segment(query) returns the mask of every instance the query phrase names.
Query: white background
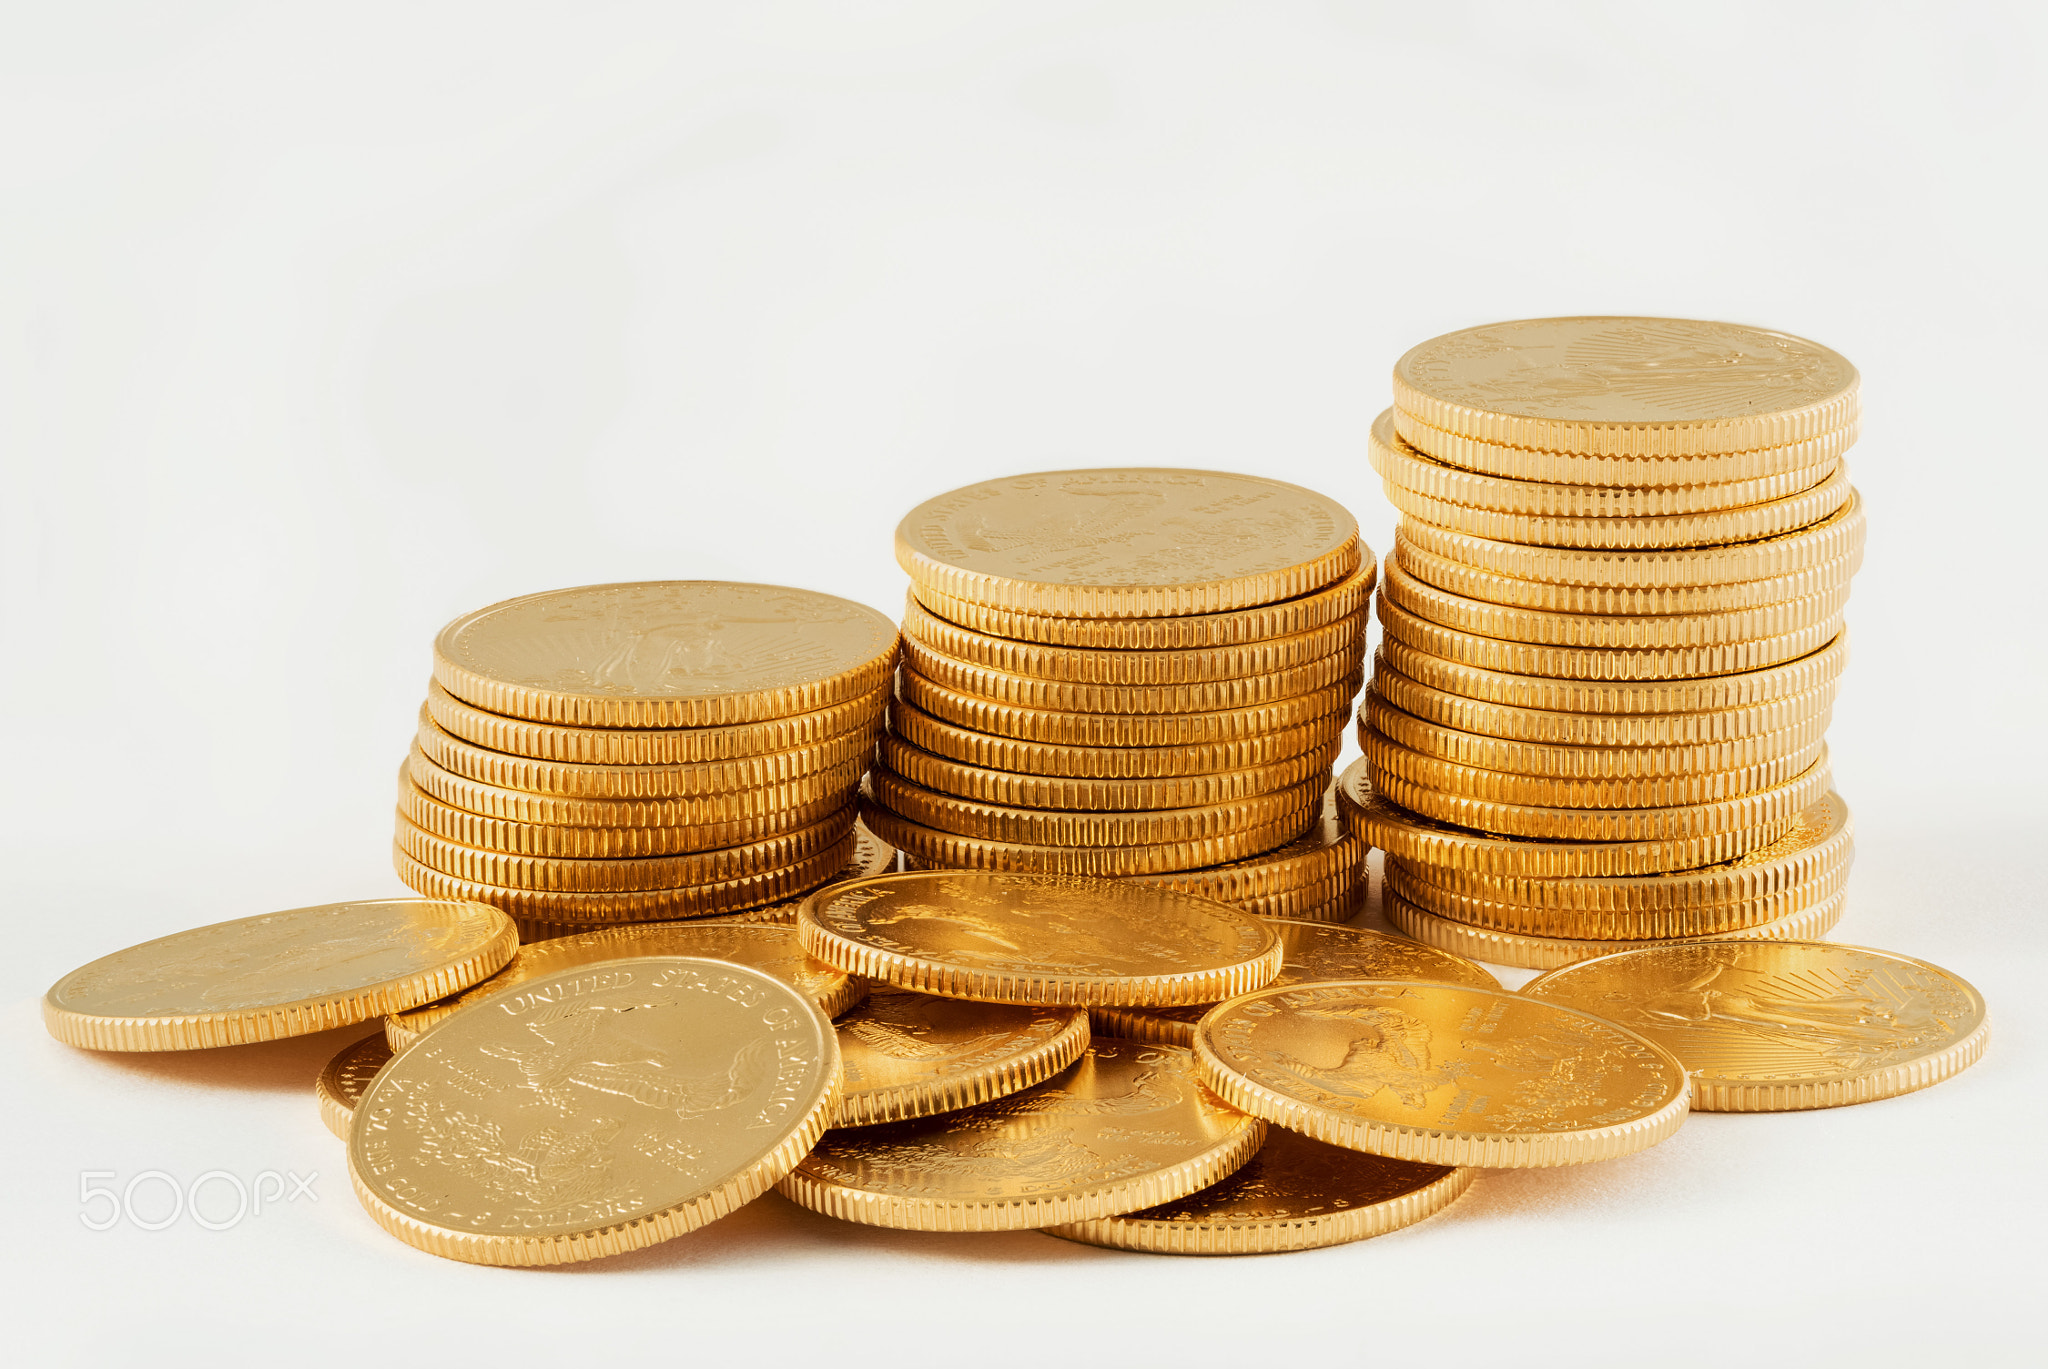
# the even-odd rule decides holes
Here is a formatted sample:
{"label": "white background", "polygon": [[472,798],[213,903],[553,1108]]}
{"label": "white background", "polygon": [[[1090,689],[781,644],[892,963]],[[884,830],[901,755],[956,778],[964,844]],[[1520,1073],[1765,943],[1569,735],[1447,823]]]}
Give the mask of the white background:
{"label": "white background", "polygon": [[[0,8],[0,546],[4,564],[5,1171],[7,1339],[38,1361],[547,1357],[745,1363],[1142,1362],[1319,1353],[1345,1363],[2038,1363],[2042,1217],[2042,731],[2043,19],[2029,6],[1164,3],[235,5],[10,1]],[[1926,1094],[1828,1113],[1700,1118],[1642,1157],[1574,1170],[1487,1174],[1451,1213],[1401,1235],[1321,1253],[1234,1262],[1110,1256],[1040,1236],[916,1237],[833,1224],[771,1198],[672,1246],[573,1272],[496,1272],[432,1260],[383,1236],[358,1209],[309,1090],[330,1038],[176,1058],[89,1056],[44,1037],[35,1000],[61,972],[136,939],[276,908],[405,892],[388,869],[391,792],[441,622],[510,594],[610,579],[724,577],[812,586],[897,608],[890,530],[913,502],[984,476],[1082,464],[1182,464],[1273,474],[1347,501],[1383,553],[1393,519],[1363,456],[1393,358],[1429,335],[1496,319],[1584,311],[1734,318],[1825,340],[1862,368],[1867,420],[1852,461],[1872,530],[1851,609],[1856,651],[1830,740],[1860,846],[1843,938],[1922,955],[1971,977],[1990,998],[1997,1035],[1984,1064]],[[79,1171],[318,1170],[317,1193],[226,1231],[83,1229]]]}

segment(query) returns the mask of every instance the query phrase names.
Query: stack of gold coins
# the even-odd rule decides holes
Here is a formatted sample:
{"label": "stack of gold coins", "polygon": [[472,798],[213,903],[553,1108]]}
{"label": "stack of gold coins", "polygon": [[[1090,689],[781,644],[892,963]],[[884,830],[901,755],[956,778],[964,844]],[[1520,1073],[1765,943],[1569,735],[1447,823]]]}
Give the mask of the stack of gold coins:
{"label": "stack of gold coins", "polygon": [[905,607],[903,660],[865,811],[867,824],[921,866],[1139,878],[1277,916],[1346,918],[1364,873],[1365,846],[1338,825],[1329,780],[1362,675],[1366,604],[1377,568],[1348,511],[1318,493],[1259,477],[1192,470],[1140,468],[1050,472],[990,481],[937,497],[915,508],[897,529],[896,556],[913,581]]}
{"label": "stack of gold coins", "polygon": [[895,853],[857,826],[854,802],[885,708],[898,637],[887,617],[847,600],[800,589],[712,580],[602,585],[537,594],[491,606],[451,622],[436,639],[432,685],[401,777],[394,858],[400,878],[417,891],[492,904],[515,917],[526,940],[613,924],[774,909],[832,880],[893,865]]}
{"label": "stack of gold coins", "polygon": [[1402,519],[1378,605],[1383,638],[1358,730],[1366,756],[1342,784],[1349,823],[1387,853],[1385,911],[1410,936],[1497,963],[1545,969],[1651,940],[1816,937],[1838,920],[1851,850],[1847,810],[1831,791],[1824,735],[1847,652],[1842,613],[1863,548],[1864,516],[1842,458],[1857,434],[1857,372],[1843,357],[1806,339],[1734,325],[1671,319],[1588,317],[1511,322],[1452,333],[1415,347],[1395,365],[1394,406],[1374,424],[1371,459]]}

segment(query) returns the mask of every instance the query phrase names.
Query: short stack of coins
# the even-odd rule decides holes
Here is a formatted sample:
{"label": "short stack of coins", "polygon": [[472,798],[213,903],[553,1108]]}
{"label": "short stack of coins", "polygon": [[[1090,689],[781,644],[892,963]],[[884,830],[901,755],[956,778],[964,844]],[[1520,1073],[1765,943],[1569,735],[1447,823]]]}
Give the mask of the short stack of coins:
{"label": "short stack of coins", "polygon": [[713,580],[596,585],[514,599],[456,619],[436,638],[433,680],[400,781],[394,859],[400,878],[423,895],[485,902],[514,916],[525,940],[620,924],[778,909],[793,916],[790,901],[836,879],[893,866],[895,853],[858,826],[854,800],[880,727],[896,653],[896,628],[885,616],[847,600],[799,589]]}
{"label": "short stack of coins", "polygon": [[1838,921],[1852,849],[1847,810],[1831,789],[1824,735],[1848,651],[1842,613],[1864,544],[1864,515],[1842,458],[1857,434],[1857,372],[1837,353],[1801,338],[1734,325],[1666,319],[1593,317],[1519,321],[1456,332],[1415,347],[1395,365],[1394,406],[1373,425],[1371,459],[1402,519],[1377,606],[1384,635],[1358,725],[1365,757],[1339,784],[1349,823],[1386,852],[1385,912],[1412,937],[1494,963],[1547,969],[1649,942],[1699,937],[1799,939],[1820,936]]}
{"label": "short stack of coins", "polygon": [[912,579],[903,622],[903,660],[865,811],[867,824],[919,866],[1139,878],[1271,915],[1341,920],[1355,912],[1366,847],[1339,826],[1329,781],[1362,676],[1366,607],[1378,568],[1348,511],[1322,495],[1283,482],[1219,472],[1141,468],[1051,472],[990,481],[932,499],[910,512],[896,532],[896,557]]}

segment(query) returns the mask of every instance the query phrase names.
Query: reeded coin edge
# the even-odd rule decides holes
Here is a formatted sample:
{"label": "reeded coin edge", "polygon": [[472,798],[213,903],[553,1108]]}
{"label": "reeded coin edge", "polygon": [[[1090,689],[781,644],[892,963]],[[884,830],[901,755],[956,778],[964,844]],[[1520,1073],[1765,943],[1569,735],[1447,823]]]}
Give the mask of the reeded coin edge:
{"label": "reeded coin edge", "polygon": [[1076,1009],[1067,1025],[1051,1038],[991,1066],[981,1066],[968,1073],[871,1089],[850,1088],[843,1094],[833,1127],[863,1126],[910,1120],[951,1112],[1004,1097],[1045,1081],[1078,1060],[1092,1041],[1090,1012]]}

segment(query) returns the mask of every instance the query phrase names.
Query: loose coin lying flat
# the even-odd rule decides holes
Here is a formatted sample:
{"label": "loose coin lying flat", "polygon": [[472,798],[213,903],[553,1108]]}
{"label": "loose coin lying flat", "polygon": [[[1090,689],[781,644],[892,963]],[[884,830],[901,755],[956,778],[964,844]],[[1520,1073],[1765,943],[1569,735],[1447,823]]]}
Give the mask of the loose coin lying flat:
{"label": "loose coin lying flat", "polygon": [[1508,992],[1440,983],[1357,981],[1260,990],[1223,1004],[1202,1020],[1195,1047],[1200,1077],[1231,1105],[1331,1144],[1433,1164],[1530,1167],[1578,1163],[1626,1155],[1669,1137],[1686,1117],[1689,1093],[1684,1067],[1664,1048],[1608,1021]]}
{"label": "loose coin lying flat", "polygon": [[1249,1159],[1265,1137],[1265,1125],[1222,1103],[1196,1080],[1189,1051],[1098,1037],[1069,1070],[1031,1089],[973,1108],[913,1121],[829,1132],[778,1187],[785,1196],[805,1207],[850,1222],[909,1230],[978,1231],[1027,1229],[1094,1219],[1163,1203],[1217,1183]]}
{"label": "loose coin lying flat", "polygon": [[1225,904],[1140,884],[1089,878],[949,870],[888,875],[836,885],[807,899],[798,914],[798,929],[805,951],[842,969],[924,993],[986,1001],[1048,1005],[1211,1003],[1269,982],[1283,961],[1280,943],[1272,928]]}
{"label": "loose coin lying flat", "polygon": [[568,968],[485,997],[394,1058],[358,1103],[348,1149],[350,1178],[370,1216],[399,1239],[436,1255],[483,1264],[552,1265],[621,1253],[692,1231],[758,1196],[817,1142],[837,1103],[841,1067],[832,1026],[808,996],[770,974],[729,963],[674,956]]}
{"label": "loose coin lying flat", "polygon": [[177,1050],[247,1043],[316,1032],[398,1012],[466,988],[501,968],[518,948],[512,921],[497,909],[468,901],[399,899],[332,904],[273,913],[196,928],[127,948],[85,965],[60,979],[42,1000],[45,1026],[57,1040],[84,1048],[121,1051]]}
{"label": "loose coin lying flat", "polygon": [[[1496,988],[1499,981],[1480,964],[1411,940],[1368,930],[1299,921],[1269,919],[1284,951],[1281,970],[1268,987],[1283,987],[1307,982],[1362,979],[1437,981]],[[1138,1040],[1192,1047],[1197,1023],[1215,1004],[1199,1004],[1173,1007],[1100,1006],[1089,1009],[1093,1025],[1107,1034]]]}
{"label": "loose coin lying flat", "polygon": [[1186,1255],[1241,1255],[1321,1248],[1379,1236],[1413,1224],[1447,1207],[1470,1186],[1475,1170],[1413,1163],[1333,1146],[1275,1127],[1252,1159],[1222,1182],[1166,1204],[1106,1218],[1047,1228],[1046,1234],[1086,1244],[1151,1253]]}
{"label": "loose coin lying flat", "polygon": [[845,1087],[833,1125],[864,1126],[952,1112],[1008,1095],[1040,1083],[1073,1063],[1090,1043],[1089,1019],[1086,1010],[972,1002],[882,987],[836,1022],[845,1075]]}
{"label": "loose coin lying flat", "polygon": [[1691,1073],[1695,1108],[1713,1111],[1781,1111],[1839,1106],[1894,1096],[1946,1080],[1981,1058],[1989,1036],[1984,1002],[1975,989],[1956,975],[1923,961],[1869,948],[1813,942],[1695,943],[1624,951],[1550,972],[1524,986],[1526,996],[1597,1014],[1633,1029],[1671,1051]]}
{"label": "loose coin lying flat", "polygon": [[385,1018],[385,1033],[393,1049],[403,1048],[468,1005],[512,986],[582,965],[649,956],[682,956],[731,962],[762,971],[794,986],[832,1018],[859,1002],[866,992],[864,983],[803,953],[792,927],[771,923],[751,924],[707,921],[640,924],[549,939],[522,946],[511,962],[495,976],[463,994]]}
{"label": "loose coin lying flat", "polygon": [[381,1032],[364,1038],[339,1052],[323,1069],[315,1084],[316,1101],[323,1124],[341,1140],[347,1139],[354,1108],[382,1067],[393,1058],[393,1050]]}

